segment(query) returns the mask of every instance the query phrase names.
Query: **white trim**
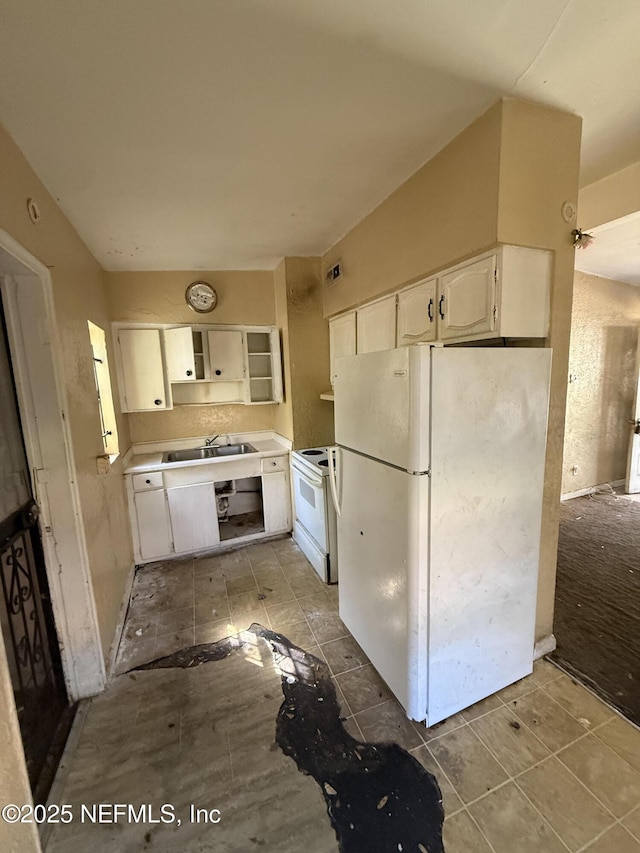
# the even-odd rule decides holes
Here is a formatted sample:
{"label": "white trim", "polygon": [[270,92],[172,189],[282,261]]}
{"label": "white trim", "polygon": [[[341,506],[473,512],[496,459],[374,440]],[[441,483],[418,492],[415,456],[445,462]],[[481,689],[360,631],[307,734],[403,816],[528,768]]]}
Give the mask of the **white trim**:
{"label": "white trim", "polygon": [[554,634],[550,634],[535,643],[534,650],[534,660],[537,660],[550,653],[556,649],[557,644]]}
{"label": "white trim", "polygon": [[[51,276],[47,268],[0,228],[0,250],[10,257],[0,261],[0,291],[2,295],[21,419],[35,498],[41,511],[40,524],[47,574],[67,691],[72,701],[101,692],[105,684],[105,671],[87,549],[68,416],[68,408],[62,368],[61,349],[56,320]],[[29,299],[24,298],[27,287]]]}
{"label": "white trim", "polygon": [[608,483],[604,483],[575,491],[562,494],[560,498],[561,502],[575,498],[596,493],[600,490],[609,487],[617,487],[625,484],[625,479],[613,481]]}
{"label": "white trim", "polygon": [[128,610],[129,603],[132,593],[136,569],[136,565],[132,563],[127,575],[124,592],[110,650],[107,677],[109,681],[115,676],[115,666],[117,655],[124,630],[124,626]]}

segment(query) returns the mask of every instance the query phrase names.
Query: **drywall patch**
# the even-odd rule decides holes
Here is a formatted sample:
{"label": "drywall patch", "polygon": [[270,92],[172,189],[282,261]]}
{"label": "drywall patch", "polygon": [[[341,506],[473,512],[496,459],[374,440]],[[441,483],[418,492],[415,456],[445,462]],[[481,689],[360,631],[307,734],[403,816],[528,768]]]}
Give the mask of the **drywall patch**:
{"label": "drywall patch", "polygon": [[416,759],[395,743],[363,743],[356,740],[345,730],[334,686],[326,664],[293,644],[285,637],[254,623],[248,631],[215,643],[190,647],[137,668],[141,670],[177,667],[188,668],[223,659],[244,647],[243,637],[254,645],[256,638],[261,638],[270,646],[275,666],[280,674],[284,699],[275,721],[276,741],[284,753],[293,759],[302,773],[312,776],[322,790],[330,820],[337,836],[341,853],[384,853],[388,851],[434,853],[444,853],[442,830],[444,815],[441,793],[436,779]]}

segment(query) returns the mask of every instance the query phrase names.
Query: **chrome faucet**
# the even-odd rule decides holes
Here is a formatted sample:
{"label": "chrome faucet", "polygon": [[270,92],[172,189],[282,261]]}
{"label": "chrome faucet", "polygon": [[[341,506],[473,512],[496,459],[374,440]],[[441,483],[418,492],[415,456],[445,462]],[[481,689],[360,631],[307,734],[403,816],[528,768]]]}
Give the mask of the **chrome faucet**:
{"label": "chrome faucet", "polygon": [[218,434],[214,436],[215,437],[205,439],[205,446],[209,447],[213,445],[216,440],[220,435],[221,434]]}

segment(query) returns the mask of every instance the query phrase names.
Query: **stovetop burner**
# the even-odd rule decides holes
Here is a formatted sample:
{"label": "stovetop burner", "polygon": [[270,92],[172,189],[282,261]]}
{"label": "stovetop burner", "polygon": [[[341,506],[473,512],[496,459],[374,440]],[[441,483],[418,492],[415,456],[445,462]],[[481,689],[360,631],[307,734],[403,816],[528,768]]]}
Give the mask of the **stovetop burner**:
{"label": "stovetop burner", "polygon": [[322,450],[314,449],[310,449],[308,450],[304,450],[300,452],[304,455],[307,456],[323,455],[323,451]]}

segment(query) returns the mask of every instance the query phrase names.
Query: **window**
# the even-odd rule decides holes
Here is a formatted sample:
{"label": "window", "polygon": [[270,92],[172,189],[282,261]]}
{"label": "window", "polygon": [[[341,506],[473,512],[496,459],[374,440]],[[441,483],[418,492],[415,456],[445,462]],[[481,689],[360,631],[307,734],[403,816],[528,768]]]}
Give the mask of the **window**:
{"label": "window", "polygon": [[105,333],[101,328],[89,321],[88,326],[93,356],[93,366],[99,406],[104,451],[109,457],[112,463],[119,453],[117,427],[111,385],[107,354]]}

